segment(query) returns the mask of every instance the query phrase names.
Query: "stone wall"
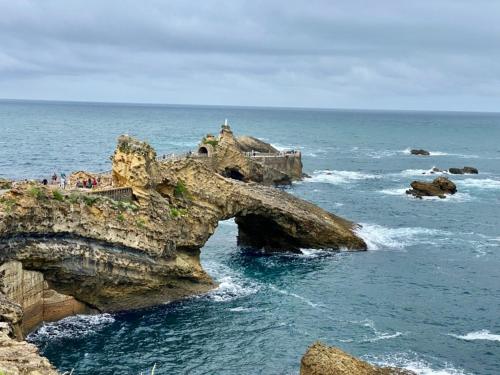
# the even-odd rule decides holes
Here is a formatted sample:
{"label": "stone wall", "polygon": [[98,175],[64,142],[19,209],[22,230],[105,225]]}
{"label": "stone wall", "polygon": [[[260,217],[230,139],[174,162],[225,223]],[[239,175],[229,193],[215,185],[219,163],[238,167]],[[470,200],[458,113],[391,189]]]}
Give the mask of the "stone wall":
{"label": "stone wall", "polygon": [[71,315],[82,313],[88,313],[93,312],[86,305],[69,296],[61,294],[51,289],[45,280],[41,272],[24,270],[21,262],[15,261],[11,261],[0,265],[0,275],[2,287],[1,291],[6,297],[20,305],[24,312],[22,325],[22,329],[25,334],[36,328],[42,321],[55,321]]}
{"label": "stone wall", "polygon": [[251,159],[284,173],[289,176],[294,180],[298,180],[302,178],[302,166],[301,155],[298,151],[296,153],[277,156],[261,156],[257,155],[252,157]]}

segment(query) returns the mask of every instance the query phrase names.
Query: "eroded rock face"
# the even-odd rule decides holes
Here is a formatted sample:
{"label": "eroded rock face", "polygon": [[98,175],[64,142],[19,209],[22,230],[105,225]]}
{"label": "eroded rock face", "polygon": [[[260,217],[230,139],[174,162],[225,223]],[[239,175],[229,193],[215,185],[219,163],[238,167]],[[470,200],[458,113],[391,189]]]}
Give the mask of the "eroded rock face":
{"label": "eroded rock face", "polygon": [[418,198],[421,198],[427,196],[437,196],[441,198],[445,198],[449,194],[455,194],[457,190],[455,184],[446,177],[439,177],[432,181],[433,182],[414,181],[411,184],[412,189],[407,190],[405,194],[410,194]]}
{"label": "eroded rock face", "polygon": [[430,154],[430,152],[426,150],[422,149],[413,149],[409,152],[413,155],[424,156],[429,156]]}
{"label": "eroded rock face", "polygon": [[[215,285],[202,268],[199,259],[200,250],[217,227],[219,221],[235,217],[239,227],[240,244],[261,247],[268,250],[300,251],[300,247],[331,249],[365,250],[367,245],[353,232],[354,224],[282,191],[255,183],[245,183],[222,176],[195,157],[158,163],[154,150],[148,145],[128,137],[120,137],[113,159],[114,187],[132,187],[134,202],[119,202],[103,197],[73,193],[55,194],[50,187],[33,184],[20,184],[2,196],[0,207],[0,263],[15,261],[21,262],[24,270],[41,272],[50,290],[73,298],[89,307],[101,311],[113,311],[142,307],[208,291]],[[257,232],[255,223],[265,223]]]}
{"label": "eroded rock face", "polygon": [[335,347],[329,347],[317,341],[309,348],[301,360],[300,375],[416,375],[414,372],[397,368],[383,367],[383,368],[374,366],[364,361],[358,359],[350,355]]}

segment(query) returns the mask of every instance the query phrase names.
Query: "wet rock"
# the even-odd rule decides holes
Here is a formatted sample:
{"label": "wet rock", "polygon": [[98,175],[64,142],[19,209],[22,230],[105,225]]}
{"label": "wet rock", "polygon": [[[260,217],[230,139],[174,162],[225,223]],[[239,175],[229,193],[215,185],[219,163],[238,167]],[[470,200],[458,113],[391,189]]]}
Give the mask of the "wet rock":
{"label": "wet rock", "polygon": [[413,149],[409,152],[413,155],[425,156],[429,156],[430,154],[430,152],[423,149]]}
{"label": "wet rock", "polygon": [[439,177],[432,181],[433,182],[414,181],[410,184],[412,189],[407,190],[405,194],[410,194],[418,198],[421,198],[425,196],[437,196],[441,198],[445,198],[449,194],[455,194],[457,190],[455,184],[446,177]]}
{"label": "wet rock", "polygon": [[320,342],[316,342],[309,348],[301,360],[300,375],[416,375],[414,372],[402,369],[390,367],[377,367],[350,355],[335,347],[330,347]]}
{"label": "wet rock", "polygon": [[478,169],[473,167],[464,167],[462,168],[449,168],[449,173],[454,174],[478,174]]}

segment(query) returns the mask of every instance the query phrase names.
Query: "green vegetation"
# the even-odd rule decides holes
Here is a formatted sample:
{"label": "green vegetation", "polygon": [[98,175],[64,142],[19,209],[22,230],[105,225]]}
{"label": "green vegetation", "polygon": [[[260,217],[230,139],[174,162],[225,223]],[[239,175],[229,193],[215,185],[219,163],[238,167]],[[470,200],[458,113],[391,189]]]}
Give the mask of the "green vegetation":
{"label": "green vegetation", "polygon": [[16,204],[16,201],[13,199],[0,197],[0,202],[3,206],[4,205],[6,212],[11,212]]}
{"label": "green vegetation", "polygon": [[65,198],[63,194],[58,190],[54,190],[53,193],[53,198],[56,200],[61,202],[64,201]]}
{"label": "green vegetation", "polygon": [[184,198],[191,199],[191,195],[188,190],[184,183],[180,180],[179,180],[176,185],[174,189],[174,196],[178,198]]}
{"label": "green vegetation", "polygon": [[218,145],[218,140],[214,139],[212,140],[208,140],[204,139],[203,142],[203,144],[207,144],[212,145],[215,149]]}
{"label": "green vegetation", "polygon": [[111,200],[112,202],[112,208],[116,210],[123,211],[130,211],[135,212],[139,210],[139,207],[135,204],[130,201],[119,201]]}
{"label": "green vegetation", "polygon": [[117,214],[117,220],[120,222],[124,222],[125,220],[125,218],[123,214],[121,212],[118,216]]}
{"label": "green vegetation", "polygon": [[80,197],[80,195],[76,193],[71,193],[68,198],[68,199],[70,202],[70,203],[74,204],[78,202]]}
{"label": "green vegetation", "polygon": [[138,218],[136,221],[136,225],[140,228],[142,229],[145,228],[146,224],[146,220],[142,218]]}
{"label": "green vegetation", "polygon": [[82,195],[83,200],[87,206],[92,206],[98,201],[102,198],[101,197],[94,195]]}
{"label": "green vegetation", "polygon": [[182,208],[178,208],[172,207],[170,210],[171,216],[175,218],[186,215],[187,214],[187,210]]}
{"label": "green vegetation", "polygon": [[46,196],[44,192],[40,187],[34,186],[28,190],[28,194],[32,197],[36,198],[37,200],[41,200],[46,198]]}

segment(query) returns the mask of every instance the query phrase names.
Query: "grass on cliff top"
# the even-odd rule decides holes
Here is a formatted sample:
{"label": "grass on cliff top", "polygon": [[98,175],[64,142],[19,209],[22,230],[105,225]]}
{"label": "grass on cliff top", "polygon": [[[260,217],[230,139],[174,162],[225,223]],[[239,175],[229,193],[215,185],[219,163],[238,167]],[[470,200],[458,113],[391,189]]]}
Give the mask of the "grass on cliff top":
{"label": "grass on cliff top", "polygon": [[[0,202],[5,208],[6,212],[12,212],[13,208],[16,204],[16,200],[11,198],[8,198],[0,197]],[[1,375],[1,372],[0,374]]]}
{"label": "grass on cliff top", "polygon": [[28,195],[38,200],[42,200],[47,198],[43,189],[37,186],[34,186],[28,189]]}

